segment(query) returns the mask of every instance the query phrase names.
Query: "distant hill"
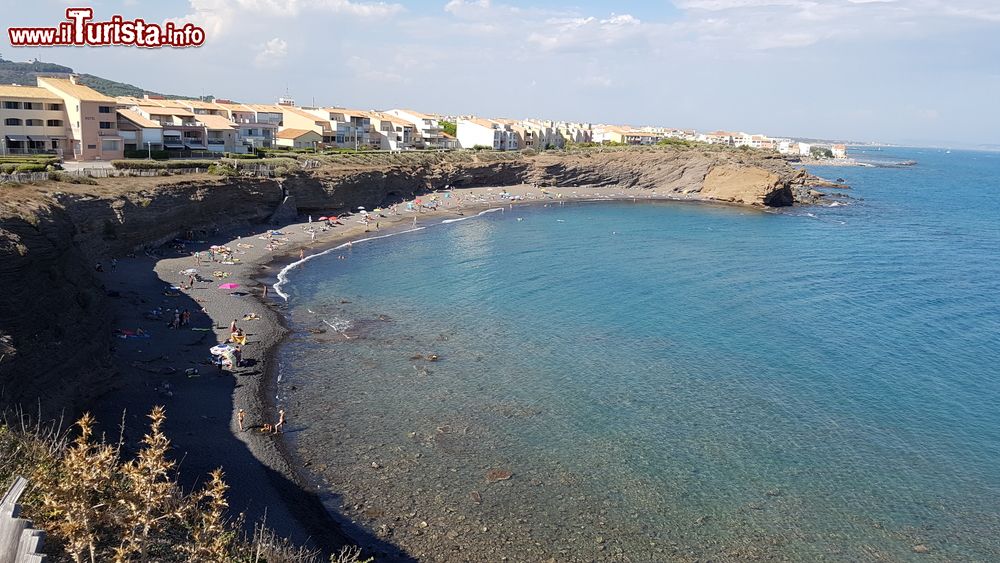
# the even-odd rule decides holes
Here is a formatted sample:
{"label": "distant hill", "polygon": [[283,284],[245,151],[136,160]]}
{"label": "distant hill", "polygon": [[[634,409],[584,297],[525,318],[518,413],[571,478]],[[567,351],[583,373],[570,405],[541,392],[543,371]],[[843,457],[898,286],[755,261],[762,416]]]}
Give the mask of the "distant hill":
{"label": "distant hill", "polygon": [[[6,84],[35,85],[37,75],[74,74],[74,69],[62,65],[37,61],[29,62],[17,62],[0,59],[0,84]],[[80,83],[109,96],[132,96],[141,98],[145,94],[156,95],[172,99],[182,98],[187,99],[198,99],[198,97],[184,96],[173,94],[163,94],[146,90],[136,86],[88,74],[79,74],[77,79]]]}

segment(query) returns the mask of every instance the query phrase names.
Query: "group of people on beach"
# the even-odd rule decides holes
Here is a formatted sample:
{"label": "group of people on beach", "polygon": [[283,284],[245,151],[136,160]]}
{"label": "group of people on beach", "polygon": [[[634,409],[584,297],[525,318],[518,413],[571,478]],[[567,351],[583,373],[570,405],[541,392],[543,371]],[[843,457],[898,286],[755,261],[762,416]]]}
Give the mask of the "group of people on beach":
{"label": "group of people on beach", "polygon": [[[261,432],[277,434],[283,432],[283,428],[286,422],[286,415],[284,410],[280,409],[278,412],[279,417],[277,422],[273,424],[265,423],[261,425]],[[239,429],[242,432],[246,430],[245,422],[246,412],[243,408],[239,408],[237,415],[237,418]]]}
{"label": "group of people on beach", "polygon": [[185,308],[184,310],[174,309],[173,313],[173,317],[168,324],[168,328],[175,329],[181,328],[190,324],[191,314],[189,310]]}

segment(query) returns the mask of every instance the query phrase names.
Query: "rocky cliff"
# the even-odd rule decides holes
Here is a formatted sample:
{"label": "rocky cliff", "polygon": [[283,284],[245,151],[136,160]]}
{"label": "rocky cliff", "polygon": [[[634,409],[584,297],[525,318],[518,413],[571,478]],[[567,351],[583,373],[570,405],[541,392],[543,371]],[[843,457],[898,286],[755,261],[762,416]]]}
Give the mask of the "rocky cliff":
{"label": "rocky cliff", "polygon": [[107,360],[111,343],[111,328],[104,304],[108,296],[92,274],[95,262],[158,244],[190,231],[267,220],[283,201],[292,203],[300,213],[343,211],[397,201],[447,185],[459,187],[494,186],[533,183],[540,186],[617,185],[649,189],[694,198],[763,206],[791,205],[805,190],[810,178],[778,159],[735,151],[681,150],[601,151],[523,156],[461,153],[425,156],[416,161],[386,155],[381,161],[345,163],[328,162],[324,167],[280,180],[184,176],[101,180],[97,186],[48,183],[39,186],[0,187],[0,282],[5,289],[0,298],[0,403],[34,407],[40,397],[47,412],[78,403],[104,390],[111,376]]}

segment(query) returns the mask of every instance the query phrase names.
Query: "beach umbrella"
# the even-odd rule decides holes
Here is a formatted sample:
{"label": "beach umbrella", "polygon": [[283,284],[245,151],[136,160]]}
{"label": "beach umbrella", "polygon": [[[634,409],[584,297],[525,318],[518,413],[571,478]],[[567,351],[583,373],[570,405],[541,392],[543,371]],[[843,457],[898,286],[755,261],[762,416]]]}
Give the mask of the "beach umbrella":
{"label": "beach umbrella", "polygon": [[360,206],[356,209],[361,210],[365,210],[365,207],[364,206]]}
{"label": "beach umbrella", "polygon": [[235,283],[226,283],[218,286],[219,289],[236,289],[240,287],[240,285]]}
{"label": "beach umbrella", "polygon": [[323,216],[318,218],[318,221],[323,221],[331,219],[329,218],[331,217]]}
{"label": "beach umbrella", "polygon": [[231,345],[225,344],[221,344],[211,347],[209,352],[213,355],[222,355],[223,353],[232,349]]}

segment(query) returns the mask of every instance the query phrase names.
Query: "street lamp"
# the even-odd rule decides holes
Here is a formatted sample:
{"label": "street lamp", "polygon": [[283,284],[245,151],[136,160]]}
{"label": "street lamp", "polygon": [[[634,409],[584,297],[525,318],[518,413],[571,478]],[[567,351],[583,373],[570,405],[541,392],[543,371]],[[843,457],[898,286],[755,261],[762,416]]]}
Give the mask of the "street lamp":
{"label": "street lamp", "polygon": [[146,144],[147,144],[148,154],[147,160],[151,160],[151,141],[147,141]]}
{"label": "street lamp", "polygon": [[2,152],[3,156],[6,156],[6,138],[4,137],[0,137],[0,147],[2,147]]}

